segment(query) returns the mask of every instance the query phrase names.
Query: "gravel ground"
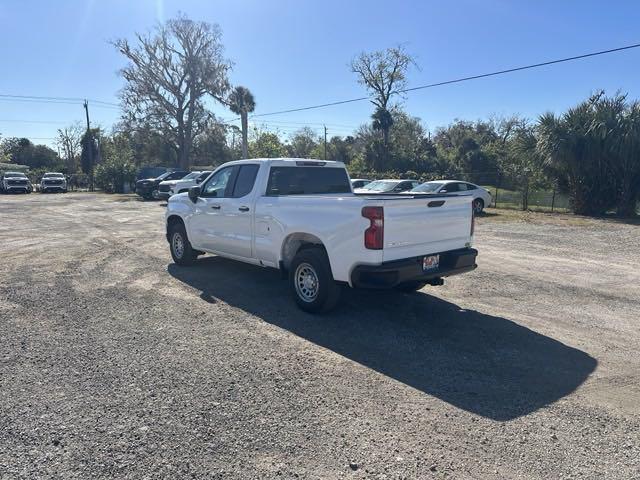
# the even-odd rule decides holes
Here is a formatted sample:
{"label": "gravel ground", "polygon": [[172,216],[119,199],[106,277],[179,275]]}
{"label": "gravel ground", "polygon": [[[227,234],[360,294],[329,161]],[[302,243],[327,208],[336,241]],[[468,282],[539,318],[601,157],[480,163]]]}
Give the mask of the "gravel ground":
{"label": "gravel ground", "polygon": [[192,269],[173,266],[163,234],[163,205],[138,201],[134,197],[91,194],[42,195],[0,196],[0,479],[175,478],[256,478],[365,479],[640,478],[640,226],[563,216],[492,214],[480,219],[475,240],[480,251],[478,270],[413,295],[349,291],[340,307],[328,317],[313,317],[296,309],[278,272],[206,256]]}

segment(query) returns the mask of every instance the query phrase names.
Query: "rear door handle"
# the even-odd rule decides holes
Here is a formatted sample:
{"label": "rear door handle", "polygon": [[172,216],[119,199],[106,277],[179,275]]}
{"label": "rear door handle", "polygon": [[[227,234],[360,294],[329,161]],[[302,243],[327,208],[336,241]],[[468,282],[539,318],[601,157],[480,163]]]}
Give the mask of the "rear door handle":
{"label": "rear door handle", "polygon": [[212,205],[211,208],[217,210],[218,210],[222,207],[219,205]]}
{"label": "rear door handle", "polygon": [[246,212],[249,211],[249,207],[244,206],[240,206],[238,210],[242,212]]}

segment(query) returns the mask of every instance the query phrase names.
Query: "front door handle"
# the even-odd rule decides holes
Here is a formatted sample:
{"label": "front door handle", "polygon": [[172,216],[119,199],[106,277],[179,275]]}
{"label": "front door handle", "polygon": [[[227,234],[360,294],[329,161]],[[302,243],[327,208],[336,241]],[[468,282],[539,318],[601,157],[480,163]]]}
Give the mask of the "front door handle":
{"label": "front door handle", "polygon": [[212,205],[211,208],[217,210],[218,210],[222,207],[219,205]]}
{"label": "front door handle", "polygon": [[245,212],[249,211],[249,207],[245,206],[240,206],[238,210],[242,212]]}

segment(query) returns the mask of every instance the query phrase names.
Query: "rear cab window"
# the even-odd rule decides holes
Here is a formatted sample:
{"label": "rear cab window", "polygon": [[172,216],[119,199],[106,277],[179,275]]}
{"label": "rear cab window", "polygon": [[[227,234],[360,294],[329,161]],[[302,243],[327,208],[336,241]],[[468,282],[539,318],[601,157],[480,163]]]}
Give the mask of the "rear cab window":
{"label": "rear cab window", "polygon": [[253,189],[256,177],[260,166],[256,164],[248,164],[246,165],[240,165],[236,176],[235,183],[232,195],[233,198],[239,198],[248,195]]}
{"label": "rear cab window", "polygon": [[269,176],[266,193],[267,196],[310,195],[352,193],[350,182],[346,170],[341,168],[318,166],[276,166],[270,168]]}

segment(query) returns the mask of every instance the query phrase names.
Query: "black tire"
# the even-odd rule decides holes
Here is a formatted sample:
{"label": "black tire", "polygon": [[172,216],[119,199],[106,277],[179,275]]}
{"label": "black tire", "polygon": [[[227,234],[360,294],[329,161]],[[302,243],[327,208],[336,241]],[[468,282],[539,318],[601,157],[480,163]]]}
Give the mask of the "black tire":
{"label": "black tire", "polygon": [[400,284],[395,287],[395,290],[406,293],[412,293],[417,291],[423,288],[426,284],[426,282],[418,281],[411,281],[405,282]]}
{"label": "black tire", "polygon": [[329,261],[323,248],[316,247],[311,248],[305,248],[297,252],[291,263],[288,280],[291,292],[299,308],[310,313],[327,312],[336,306],[340,298],[341,288],[333,278]]}
{"label": "black tire", "polygon": [[480,198],[476,198],[473,202],[473,208],[475,213],[478,214],[482,213],[482,212],[484,208],[484,201]]}
{"label": "black tire", "polygon": [[182,266],[188,266],[193,265],[197,258],[197,253],[192,247],[188,239],[184,225],[180,223],[176,223],[170,227],[169,236],[170,249],[172,257],[175,263]]}

